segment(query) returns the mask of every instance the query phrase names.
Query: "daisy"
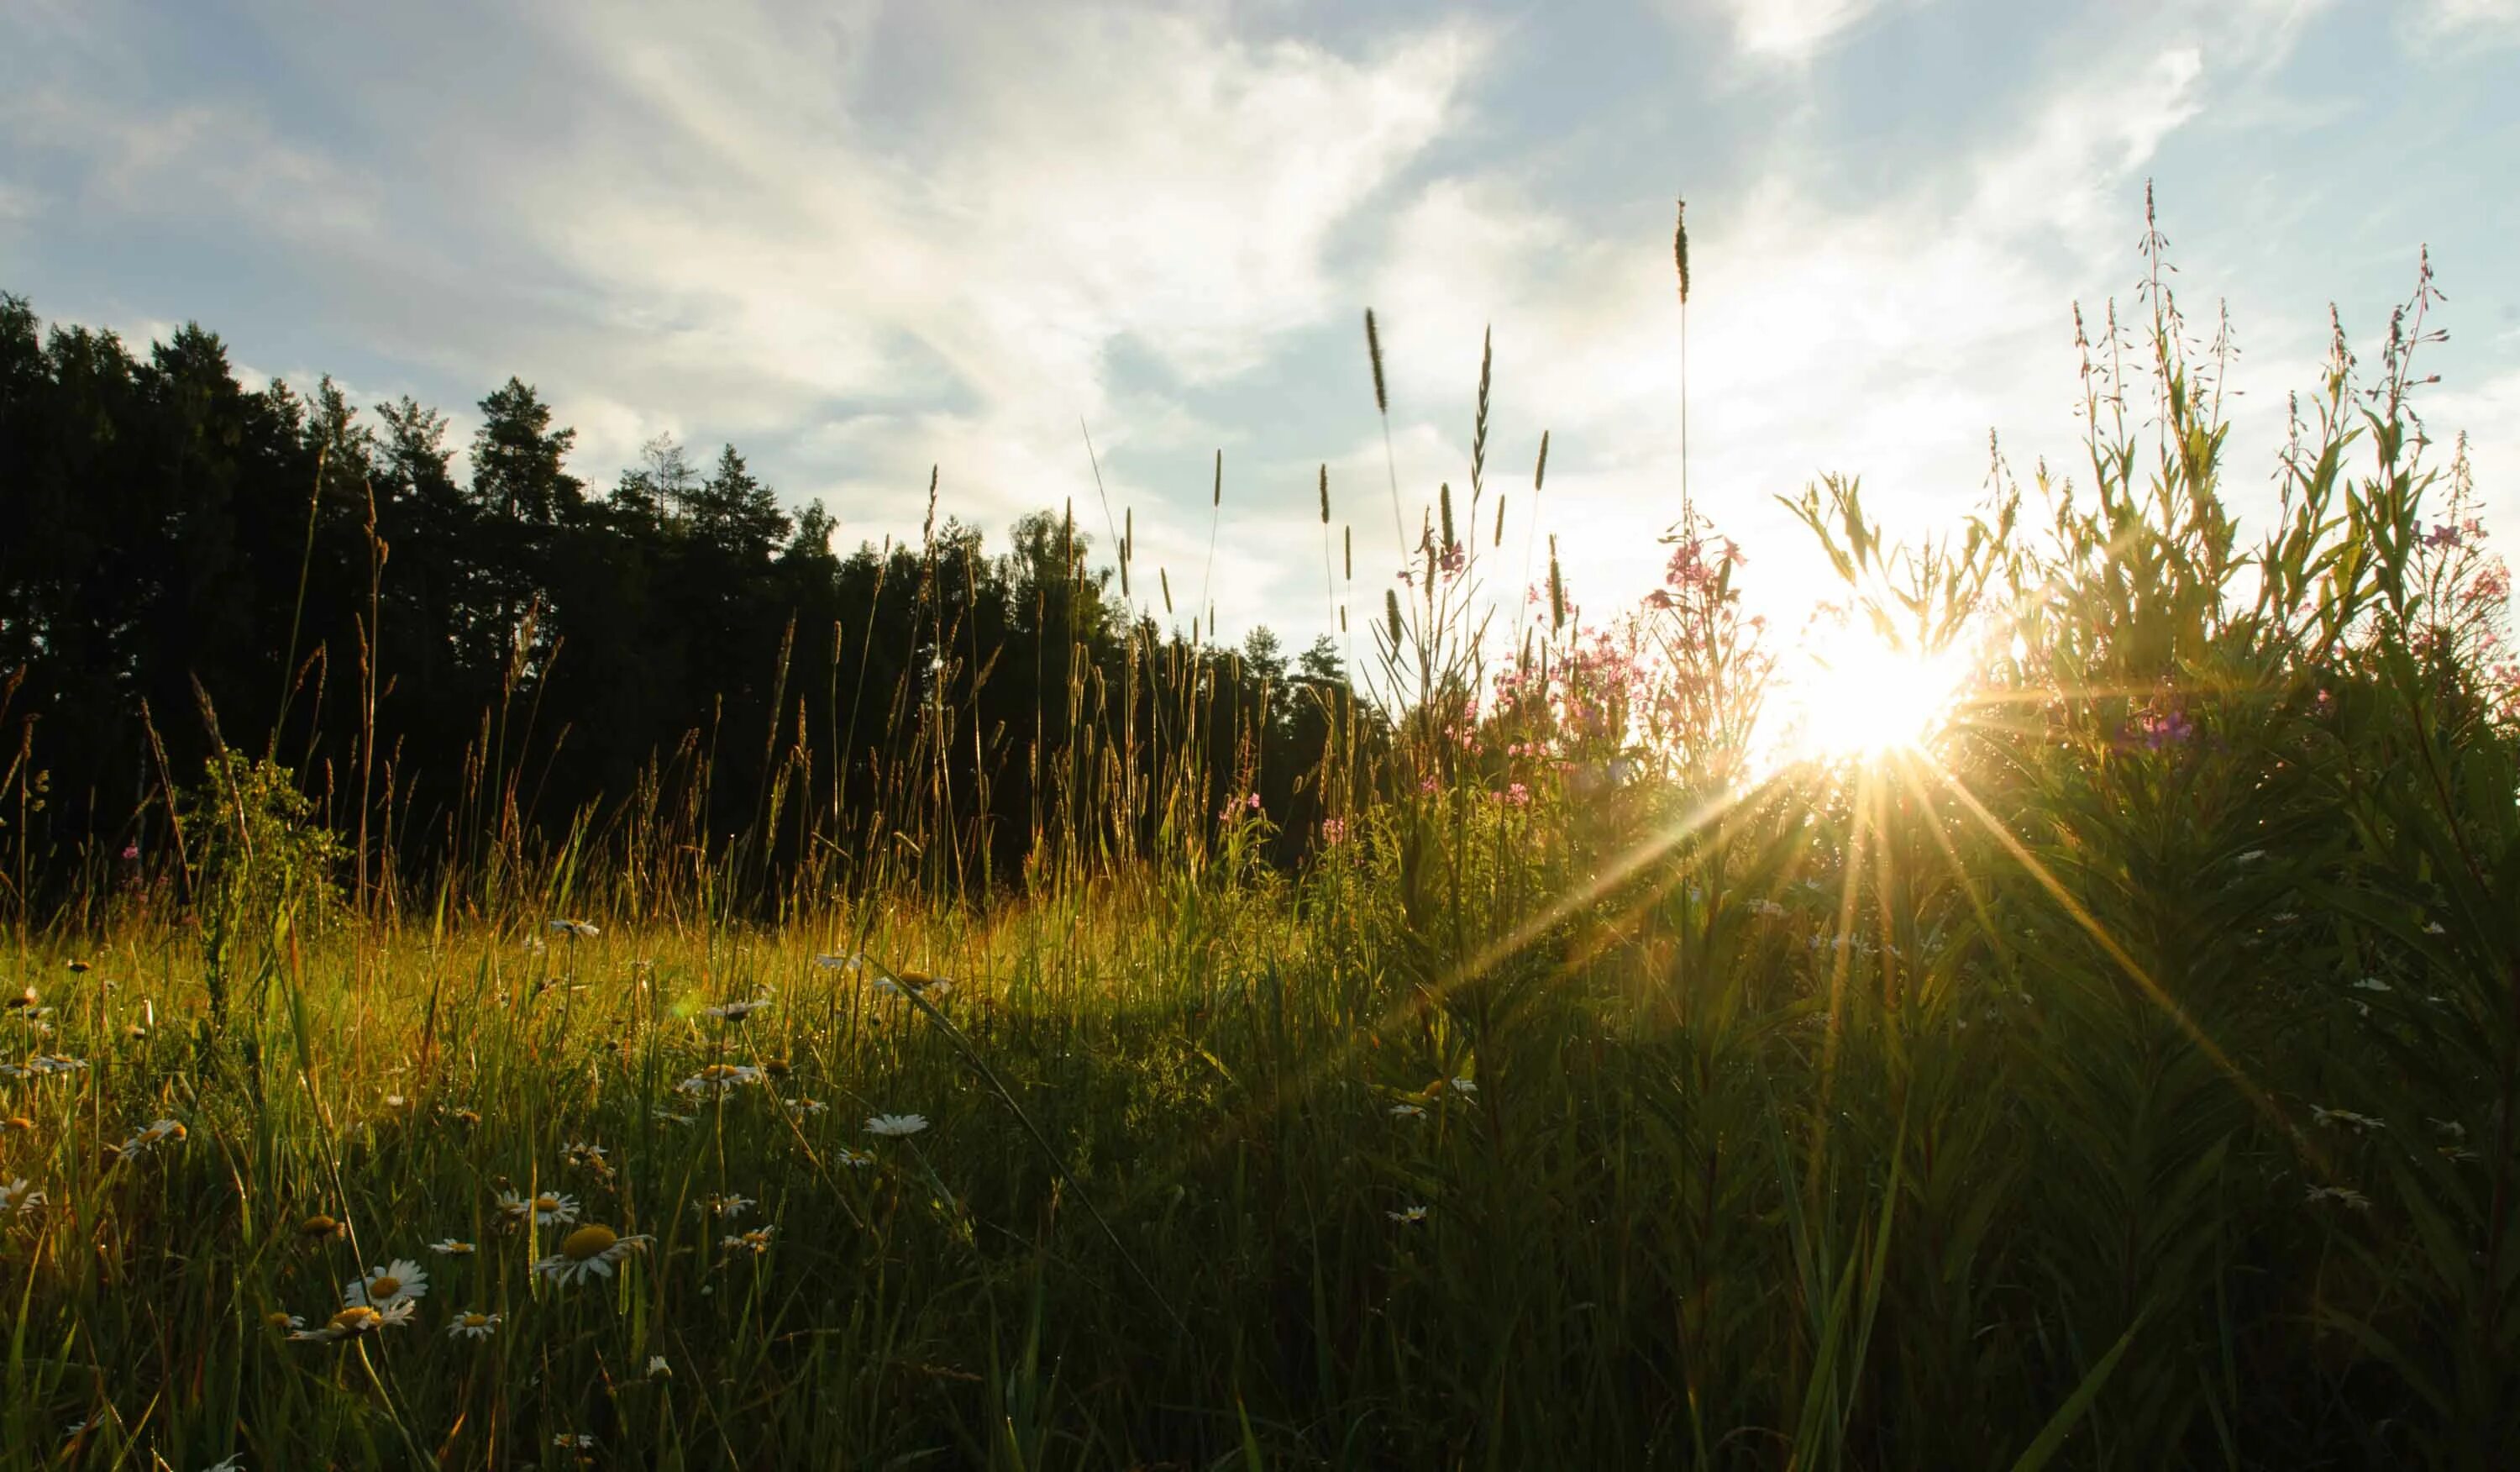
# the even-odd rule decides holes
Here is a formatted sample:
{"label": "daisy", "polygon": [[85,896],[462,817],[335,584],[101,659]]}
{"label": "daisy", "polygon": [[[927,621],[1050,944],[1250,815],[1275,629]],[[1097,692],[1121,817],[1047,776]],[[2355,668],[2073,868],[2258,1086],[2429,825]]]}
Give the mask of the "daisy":
{"label": "daisy", "polygon": [[0,1003],[0,1010],[15,1011],[24,1009],[33,1009],[38,1006],[40,998],[34,987],[29,983],[19,992],[8,997],[4,1003]]}
{"label": "daisy", "polygon": [[700,1015],[728,1022],[742,1022],[751,1012],[773,1005],[771,998],[753,998],[745,1000],[733,1001],[700,1009]]}
{"label": "daisy", "polygon": [[2388,983],[2377,978],[2364,978],[2352,984],[2354,989],[2374,992],[2388,992],[2393,989]]}
{"label": "daisy", "polygon": [[714,1097],[723,1095],[742,1085],[758,1082],[763,1076],[759,1069],[751,1066],[719,1063],[706,1066],[694,1076],[683,1081],[677,1086],[679,1090],[694,1097]]}
{"label": "daisy", "polygon": [[31,1188],[25,1178],[20,1177],[0,1186],[0,1217],[31,1214],[35,1208],[46,1204],[46,1194],[41,1190]]}
{"label": "daisy", "polygon": [[305,1219],[298,1226],[300,1235],[310,1240],[319,1240],[346,1236],[346,1223],[328,1215],[316,1214]]}
{"label": "daisy", "polygon": [[555,919],[548,922],[547,928],[554,933],[567,933],[578,939],[592,939],[601,934],[599,928],[591,923],[580,920]]}
{"label": "daisy", "polygon": [[765,1254],[770,1248],[774,1226],[765,1226],[727,1236],[721,1239],[721,1247],[730,1251],[748,1250],[757,1256]]}
{"label": "daisy", "polygon": [[579,1206],[575,1197],[547,1191],[526,1198],[511,1191],[500,1191],[497,1204],[512,1225],[522,1224],[529,1217],[537,1226],[565,1225],[576,1221]]}
{"label": "daisy", "polygon": [[622,1237],[608,1226],[593,1223],[578,1227],[561,1242],[561,1251],[532,1265],[533,1272],[546,1275],[564,1285],[589,1275],[611,1277],[614,1265],[643,1246],[650,1239],[644,1234]]}
{"label": "daisy", "polygon": [[382,1310],[361,1305],[346,1306],[319,1328],[293,1331],[290,1336],[291,1340],[332,1342],[359,1337],[391,1326],[408,1325],[416,1310],[416,1302],[410,1299],[402,1299]]}
{"label": "daisy", "polygon": [[186,1127],[179,1122],[169,1119],[159,1119],[136,1132],[119,1147],[118,1153],[121,1159],[130,1160],[147,1153],[163,1143],[183,1141],[187,1135]]}
{"label": "daisy", "polygon": [[272,1329],[282,1331],[294,1331],[304,1328],[304,1321],[301,1316],[277,1311],[266,1314],[266,1324]]}
{"label": "daisy", "polygon": [[870,1133],[884,1137],[907,1137],[928,1128],[928,1122],[923,1115],[914,1113],[901,1115],[887,1114],[870,1117],[864,1126]]}
{"label": "daisy", "polygon": [[1458,1076],[1449,1081],[1455,1092],[1464,1095],[1474,1095],[1478,1089],[1477,1081],[1466,1076]]}
{"label": "daisy", "polygon": [[1395,1118],[1422,1119],[1427,1112],[1421,1105],[1406,1102],[1393,1104],[1387,1112]]}
{"label": "daisy", "polygon": [[787,1101],[786,1107],[790,1114],[800,1118],[825,1113],[829,1107],[822,1102],[809,1097],[800,1096],[794,1099]]}
{"label": "daisy", "polygon": [[218,1462],[205,1466],[201,1472],[245,1472],[244,1453],[236,1452]]}
{"label": "daisy", "polygon": [[579,1434],[560,1433],[555,1436],[554,1446],[562,1449],[592,1449],[596,1444],[596,1438],[589,1434]]}
{"label": "daisy", "polygon": [[605,1147],[598,1143],[572,1141],[564,1144],[563,1155],[568,1164],[589,1170],[600,1175],[608,1174],[610,1171]]}
{"label": "daisy", "polygon": [[488,1339],[504,1317],[498,1313],[484,1313],[473,1311],[459,1314],[448,1327],[449,1338]]}
{"label": "daisy", "polygon": [[671,1378],[672,1370],[665,1357],[660,1355],[652,1355],[647,1367],[647,1376],[652,1379]]}
{"label": "daisy", "polygon": [[470,1256],[475,1252],[475,1243],[449,1237],[430,1244],[428,1250],[442,1256]]}
{"label": "daisy", "polygon": [[342,1290],[345,1305],[384,1309],[425,1296],[428,1288],[427,1272],[414,1261],[397,1259],[386,1266],[373,1269],[366,1277],[346,1284]]}
{"label": "daisy", "polygon": [[739,1217],[758,1203],[754,1200],[738,1194],[717,1195],[712,1193],[695,1204],[698,1209],[728,1219]]}
{"label": "daisy", "polygon": [[1425,1206],[1412,1204],[1399,1211],[1386,1212],[1386,1217],[1393,1221],[1402,1224],[1417,1224],[1423,1221],[1429,1212]]}
{"label": "daisy", "polygon": [[812,963],[818,968],[850,972],[856,972],[864,966],[864,956],[855,953],[846,955],[831,954],[818,954]]}
{"label": "daisy", "polygon": [[875,1164],[876,1158],[872,1153],[855,1150],[846,1146],[839,1146],[836,1151],[836,1158],[841,1165],[857,1168],[866,1168]]}

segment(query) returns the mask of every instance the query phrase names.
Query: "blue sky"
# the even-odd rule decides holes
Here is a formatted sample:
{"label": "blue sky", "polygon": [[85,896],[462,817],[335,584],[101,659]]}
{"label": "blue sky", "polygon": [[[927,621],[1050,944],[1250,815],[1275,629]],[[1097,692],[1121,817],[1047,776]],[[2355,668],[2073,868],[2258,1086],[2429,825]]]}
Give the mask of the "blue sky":
{"label": "blue sky", "polygon": [[410,391],[471,428],[473,402],[513,372],[537,385],[580,434],[574,470],[605,486],[652,435],[738,445],[789,499],[824,498],[847,542],[916,532],[933,462],[946,508],[990,528],[1069,497],[1100,523],[1078,421],[1090,425],[1114,505],[1134,508],[1141,564],[1167,567],[1185,618],[1208,558],[1211,455],[1227,462],[1212,595],[1227,635],[1264,620],[1297,640],[1329,624],[1312,485],[1328,462],[1337,519],[1356,528],[1361,598],[1397,559],[1359,318],[1370,303],[1383,320],[1401,494],[1412,526],[1440,480],[1463,485],[1482,328],[1497,346],[1489,483],[1508,491],[1508,588],[1534,528],[1529,467],[1543,429],[1553,435],[1538,530],[1559,534],[1582,602],[1604,613],[1649,587],[1678,497],[1679,338],[1670,256],[1672,196],[1691,201],[1689,478],[1698,502],[1749,550],[1753,596],[1782,612],[1818,586],[1816,557],[1776,502],[1827,470],[1857,475],[1893,530],[1936,530],[1979,498],[1993,429],[2017,471],[2077,463],[2072,302],[2132,304],[2144,180],[2156,179],[2183,305],[2202,328],[2227,299],[2237,332],[2230,481],[2245,508],[2265,500],[2287,391],[2314,385],[2333,300],[2367,361],[2428,241],[2448,301],[2427,416],[2437,435],[2467,429],[2491,520],[2520,536],[2519,0],[2079,6],[1925,0],[1667,0],[1638,5],[756,3],[346,6],[0,1],[0,281],[50,318],[114,327],[137,344],[198,318],[256,376],[335,376],[362,402]]}

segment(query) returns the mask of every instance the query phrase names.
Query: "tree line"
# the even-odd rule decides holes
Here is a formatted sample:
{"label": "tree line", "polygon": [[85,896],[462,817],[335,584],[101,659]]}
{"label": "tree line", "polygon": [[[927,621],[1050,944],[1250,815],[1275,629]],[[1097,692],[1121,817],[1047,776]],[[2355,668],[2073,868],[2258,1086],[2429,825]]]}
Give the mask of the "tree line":
{"label": "tree line", "polygon": [[359,409],[327,378],[313,391],[240,383],[218,336],[190,324],[137,355],[111,331],[40,323],[25,299],[0,295],[0,790],[10,803],[6,840],[22,900],[49,875],[148,858],[180,840],[168,801],[224,749],[283,762],[353,852],[358,877],[471,861],[497,844],[555,843],[639,799],[682,815],[686,848],[748,844],[761,874],[893,837],[923,854],[942,836],[955,886],[1013,883],[1053,833],[1111,851],[1260,793],[1277,857],[1291,857],[1337,802],[1321,781],[1325,754],[1368,731],[1330,639],[1290,658],[1265,626],[1229,650],[1135,617],[1067,509],[1026,515],[993,552],[977,528],[932,515],[922,538],[834,550],[835,517],[818,500],[791,514],[732,444],[702,463],[666,438],[601,491],[570,471],[574,437],[534,387],[513,378],[485,395],[461,475],[447,417],[408,396]]}

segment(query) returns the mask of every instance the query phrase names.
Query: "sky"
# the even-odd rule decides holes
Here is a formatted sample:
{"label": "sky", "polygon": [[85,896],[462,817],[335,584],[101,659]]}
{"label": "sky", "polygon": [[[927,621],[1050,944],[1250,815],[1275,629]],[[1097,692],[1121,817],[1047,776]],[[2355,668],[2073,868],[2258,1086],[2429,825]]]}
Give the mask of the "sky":
{"label": "sky", "polygon": [[[706,455],[732,441],[792,505],[818,497],[840,519],[839,544],[918,534],[933,466],[941,510],[988,529],[1072,499],[1085,529],[1133,515],[1138,603],[1155,605],[1160,566],[1186,621],[1204,587],[1227,639],[1264,621],[1296,645],[1334,624],[1315,492],[1326,464],[1336,525],[1355,529],[1358,602],[1373,608],[1398,562],[1393,484],[1411,537],[1441,482],[1465,497],[1482,332],[1495,342],[1483,542],[1501,491],[1506,529],[1482,575],[1508,604],[1555,534],[1576,599],[1594,616],[1633,603],[1658,577],[1682,483],[1682,336],[1671,246],[1675,196],[1689,201],[1687,473],[1692,500],[1746,551],[1752,603],[1783,615],[1826,589],[1817,549],[1781,504],[1825,472],[1861,477],[1867,503],[1895,535],[1946,531],[1983,498],[1992,432],[2022,480],[2043,460],[2085,484],[2071,309],[2134,308],[2146,182],[2154,183],[2181,303],[2201,336],[2227,304],[2240,352],[2227,376],[2229,486],[2244,512],[2270,504],[2287,391],[2316,387],[2332,302],[2368,366],[2428,243],[2445,302],[2421,411],[2438,439],[2467,430],[2489,523],[2520,539],[2520,0],[1962,3],[1958,0],[1645,0],[1645,4],[1035,3],[333,4],[0,0],[0,284],[50,320],[114,328],[137,347],[193,319],[221,335],[249,380],[335,378],[361,404],[412,393],[471,433],[477,400],[513,374],[534,384],[578,436],[570,468],[600,489],[662,433]],[[1367,306],[1382,325],[1392,471],[1362,339]],[[1531,490],[1542,431],[1552,435],[1546,488]]]}

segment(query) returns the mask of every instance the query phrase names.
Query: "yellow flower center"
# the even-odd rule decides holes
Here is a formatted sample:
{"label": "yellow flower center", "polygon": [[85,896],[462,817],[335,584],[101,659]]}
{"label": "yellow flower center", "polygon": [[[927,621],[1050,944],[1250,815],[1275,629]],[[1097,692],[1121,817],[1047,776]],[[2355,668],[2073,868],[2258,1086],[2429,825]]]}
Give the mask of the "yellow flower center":
{"label": "yellow flower center", "polygon": [[618,1240],[617,1234],[609,1227],[599,1224],[590,1224],[580,1227],[564,1239],[561,1249],[563,1255],[576,1262],[583,1262],[601,1255],[613,1247]]}
{"label": "yellow flower center", "polygon": [[399,1294],[402,1290],[403,1284],[399,1278],[389,1273],[378,1275],[369,1285],[369,1292],[372,1297],[389,1298]]}
{"label": "yellow flower center", "polygon": [[266,1322],[272,1327],[278,1329],[286,1329],[291,1327],[291,1317],[288,1313],[281,1311],[275,1311],[266,1315]]}
{"label": "yellow flower center", "polygon": [[479,1328],[486,1327],[488,1323],[487,1315],[477,1312],[468,1312],[462,1316],[462,1324],[468,1328]]}
{"label": "yellow flower center", "polygon": [[301,1232],[310,1237],[320,1237],[334,1234],[338,1230],[338,1224],[335,1219],[325,1215],[316,1215],[305,1219],[301,1226]]}
{"label": "yellow flower center", "polygon": [[534,1210],[540,1213],[550,1213],[558,1211],[561,1205],[559,1198],[552,1193],[544,1193],[534,1198],[533,1205]]}
{"label": "yellow flower center", "polygon": [[354,1306],[342,1310],[333,1316],[330,1326],[338,1332],[348,1333],[364,1332],[382,1321],[382,1314],[374,1309],[361,1306]]}

